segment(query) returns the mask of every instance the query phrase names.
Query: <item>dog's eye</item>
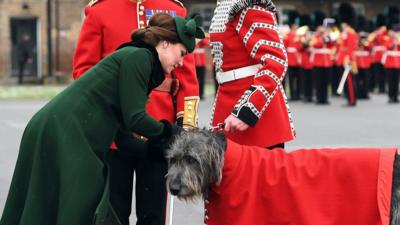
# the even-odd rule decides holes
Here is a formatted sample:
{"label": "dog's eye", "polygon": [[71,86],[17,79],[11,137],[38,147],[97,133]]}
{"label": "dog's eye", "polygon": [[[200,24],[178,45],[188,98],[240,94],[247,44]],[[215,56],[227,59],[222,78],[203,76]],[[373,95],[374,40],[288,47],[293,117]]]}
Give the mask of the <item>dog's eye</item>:
{"label": "dog's eye", "polygon": [[187,157],[187,161],[189,164],[193,164],[197,162],[196,161],[195,159],[191,157]]}

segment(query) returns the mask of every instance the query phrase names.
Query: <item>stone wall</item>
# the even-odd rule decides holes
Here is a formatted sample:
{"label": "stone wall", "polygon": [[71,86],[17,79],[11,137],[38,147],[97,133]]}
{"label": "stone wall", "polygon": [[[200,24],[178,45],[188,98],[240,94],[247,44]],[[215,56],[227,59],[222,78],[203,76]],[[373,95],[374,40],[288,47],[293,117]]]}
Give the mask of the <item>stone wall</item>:
{"label": "stone wall", "polygon": [[[40,64],[42,76],[47,76],[47,70],[48,66],[47,55],[47,1],[43,0],[4,0],[0,2],[0,79],[6,80],[10,79],[11,61],[11,33],[10,22],[11,18],[37,18],[40,47]],[[58,73],[55,67],[55,57],[57,30],[59,30],[60,44],[60,74],[70,74],[72,65],[72,57],[78,35],[83,17],[83,10],[86,4],[83,0],[59,0],[59,12],[56,16],[55,1],[52,1],[53,9],[52,22],[53,62],[54,74]],[[56,29],[56,17],[58,17],[60,22],[59,29]]]}

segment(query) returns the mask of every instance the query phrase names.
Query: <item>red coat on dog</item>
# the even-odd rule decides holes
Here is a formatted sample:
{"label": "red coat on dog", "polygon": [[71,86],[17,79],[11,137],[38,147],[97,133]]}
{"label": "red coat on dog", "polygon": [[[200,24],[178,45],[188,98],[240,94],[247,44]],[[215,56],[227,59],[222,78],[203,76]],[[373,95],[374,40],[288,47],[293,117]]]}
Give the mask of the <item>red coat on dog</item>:
{"label": "red coat on dog", "polygon": [[228,140],[227,145],[221,183],[211,187],[208,198],[205,202],[205,224],[211,225],[324,225],[389,225],[393,166],[396,149],[341,149],[299,150],[288,153],[278,148],[268,151],[263,148],[240,145]]}

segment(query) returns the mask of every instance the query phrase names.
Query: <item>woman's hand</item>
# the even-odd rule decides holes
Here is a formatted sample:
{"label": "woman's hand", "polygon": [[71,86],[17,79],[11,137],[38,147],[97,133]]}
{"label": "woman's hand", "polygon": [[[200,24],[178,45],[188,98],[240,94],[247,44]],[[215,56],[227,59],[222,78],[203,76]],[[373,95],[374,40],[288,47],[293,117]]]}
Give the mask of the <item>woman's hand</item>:
{"label": "woman's hand", "polygon": [[236,117],[232,115],[230,115],[225,119],[224,124],[225,122],[225,128],[224,128],[226,132],[234,132],[235,130],[242,131],[246,131],[244,130],[248,129],[249,125],[248,125]]}

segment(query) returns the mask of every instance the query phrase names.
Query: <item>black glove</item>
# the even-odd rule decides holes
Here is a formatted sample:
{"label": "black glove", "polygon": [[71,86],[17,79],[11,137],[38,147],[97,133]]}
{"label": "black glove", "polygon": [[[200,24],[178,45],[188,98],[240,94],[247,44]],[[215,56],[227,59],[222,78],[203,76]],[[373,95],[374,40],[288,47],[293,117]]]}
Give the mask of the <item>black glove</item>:
{"label": "black glove", "polygon": [[155,138],[149,139],[147,143],[149,151],[149,154],[150,158],[158,160],[165,160],[166,151],[170,146],[174,140],[176,136],[180,134],[183,130],[184,129],[174,124],[169,123],[167,120],[161,120],[161,121],[164,125],[164,129],[161,135]]}
{"label": "black glove", "polygon": [[122,129],[120,128],[116,134],[114,140],[120,154],[138,158],[147,158],[148,151],[146,141],[143,139],[135,138],[132,133],[132,132],[126,129]]}

